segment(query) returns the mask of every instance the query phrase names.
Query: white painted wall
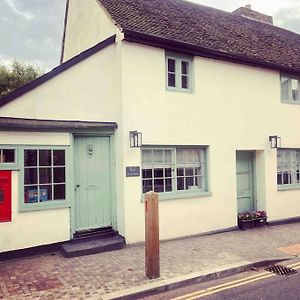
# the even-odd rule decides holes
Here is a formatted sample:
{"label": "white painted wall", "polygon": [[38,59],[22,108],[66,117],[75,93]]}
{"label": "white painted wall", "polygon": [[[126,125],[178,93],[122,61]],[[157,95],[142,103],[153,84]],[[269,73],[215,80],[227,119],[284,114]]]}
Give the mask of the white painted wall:
{"label": "white painted wall", "polygon": [[64,120],[75,120],[98,121],[106,122],[114,121],[118,122],[120,113],[120,101],[118,97],[118,89],[116,89],[118,77],[117,54],[117,49],[116,45],[111,45],[97,53],[39,86],[15,100],[7,104],[0,108],[0,116],[30,118]]}
{"label": "white painted wall", "polygon": [[[236,150],[256,150],[256,166],[258,174],[257,194],[258,208],[266,208],[271,222],[271,220],[300,216],[300,208],[299,203],[300,191],[277,191],[276,180],[276,150],[271,150],[268,140],[268,135],[279,134],[282,138],[282,147],[300,147],[300,136],[299,132],[300,120],[300,106],[280,103],[280,77],[278,72],[198,57],[194,57],[194,90],[192,94],[166,91],[165,74],[165,57],[164,50],[125,42],[123,46],[122,59],[124,165],[140,165],[141,154],[139,149],[130,149],[128,135],[129,130],[140,130],[143,134],[143,145],[209,145],[209,183],[211,196],[196,198],[160,201],[160,221],[161,239],[167,239],[236,226],[237,207],[236,202]],[[125,229],[127,241],[130,243],[144,240],[144,210],[141,201],[141,178],[128,178],[124,176]]]}
{"label": "white painted wall", "polygon": [[96,0],[83,1],[81,0],[69,0],[69,10],[66,31],[63,61],[65,61],[100,42],[105,39],[117,33],[118,30],[110,16],[106,14],[100,3]]}
{"label": "white painted wall", "polygon": [[[70,239],[70,209],[66,208],[26,212],[19,212],[19,171],[12,171],[12,222],[0,223],[0,253],[2,252],[49,244],[64,241]],[[38,145],[70,145],[70,135],[65,133],[61,133],[11,132],[0,132],[0,138],[1,144],[24,144],[29,145],[33,144]]]}

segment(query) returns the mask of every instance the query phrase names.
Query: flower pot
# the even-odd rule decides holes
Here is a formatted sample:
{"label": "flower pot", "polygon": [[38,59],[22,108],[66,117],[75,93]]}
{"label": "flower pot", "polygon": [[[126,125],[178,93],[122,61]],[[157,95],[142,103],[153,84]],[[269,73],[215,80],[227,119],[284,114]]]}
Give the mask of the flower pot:
{"label": "flower pot", "polygon": [[254,227],[253,220],[239,220],[238,222],[238,226],[241,230],[252,229]]}
{"label": "flower pot", "polygon": [[266,225],[266,218],[258,218],[260,219],[255,219],[254,222],[254,227],[262,227]]}

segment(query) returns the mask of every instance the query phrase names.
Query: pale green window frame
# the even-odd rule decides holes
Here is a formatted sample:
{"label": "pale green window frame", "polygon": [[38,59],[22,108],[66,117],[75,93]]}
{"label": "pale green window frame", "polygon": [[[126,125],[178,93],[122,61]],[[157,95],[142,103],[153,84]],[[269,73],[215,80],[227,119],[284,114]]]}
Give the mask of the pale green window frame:
{"label": "pale green window frame", "polygon": [[[70,171],[70,146],[47,146],[41,145],[37,146],[33,145],[25,146],[21,145],[19,149],[19,160],[20,164],[19,181],[19,211],[21,212],[41,210],[55,209],[62,208],[70,207],[71,188],[70,179],[71,176]],[[45,184],[39,182],[39,175],[37,175],[37,184],[31,184],[25,183],[25,169],[29,169],[32,167],[25,167],[24,162],[25,150],[38,150],[38,154],[40,150],[51,150],[51,165],[45,166],[40,166],[38,161],[36,167],[38,170],[46,168],[51,169],[51,183]],[[54,186],[62,185],[65,184],[65,199],[61,199],[45,201],[41,201],[32,203],[25,203],[25,195],[24,191],[25,187],[32,186],[38,186],[37,193],[38,197],[42,194],[40,190],[42,186],[51,186],[52,191],[51,194],[51,198],[54,198],[53,194]],[[64,150],[65,156],[65,165],[54,166],[53,159],[53,150]],[[64,168],[65,172],[65,182],[55,183],[54,180],[54,168]]]}
{"label": "pale green window frame", "polygon": [[177,91],[181,92],[192,93],[193,89],[193,57],[188,55],[170,52],[166,51],[165,55],[166,75],[166,86],[167,90],[172,91]]}
{"label": "pale green window frame", "polygon": [[280,78],[281,96],[281,102],[285,103],[294,104],[300,104],[300,77],[298,76],[291,75],[287,74],[281,74]]}
{"label": "pale green window frame", "polygon": [[[209,195],[207,177],[207,147],[201,146],[179,146],[169,147],[159,146],[155,147],[147,146],[142,147],[142,193],[152,190],[159,193],[160,200],[167,199],[180,198]],[[184,159],[179,160],[181,156],[188,152],[195,157],[198,151],[200,157],[199,161],[193,159],[190,161]],[[155,153],[160,154],[160,159],[155,159]]]}
{"label": "pale green window frame", "polygon": [[[7,145],[0,145],[0,170],[14,170],[18,169],[19,165],[18,164],[18,146],[14,145],[9,145],[5,144]],[[8,158],[7,154],[9,154],[9,158]],[[12,157],[12,152],[13,154],[13,160]]]}
{"label": "pale green window frame", "polygon": [[300,149],[277,149],[277,185],[279,190],[300,189]]}

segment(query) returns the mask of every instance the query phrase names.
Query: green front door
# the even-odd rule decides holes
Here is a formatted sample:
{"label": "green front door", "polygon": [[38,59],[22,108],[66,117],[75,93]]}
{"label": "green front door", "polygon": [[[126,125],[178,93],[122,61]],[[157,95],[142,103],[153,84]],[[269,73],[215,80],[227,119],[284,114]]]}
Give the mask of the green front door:
{"label": "green front door", "polygon": [[75,137],[75,179],[76,201],[75,208],[76,212],[75,217],[76,231],[79,231],[111,226],[111,189],[110,154],[110,144],[109,137]]}
{"label": "green front door", "polygon": [[237,188],[237,206],[238,212],[248,211],[250,210],[254,210],[254,191],[253,168],[253,152],[249,151],[236,151],[236,166]]}

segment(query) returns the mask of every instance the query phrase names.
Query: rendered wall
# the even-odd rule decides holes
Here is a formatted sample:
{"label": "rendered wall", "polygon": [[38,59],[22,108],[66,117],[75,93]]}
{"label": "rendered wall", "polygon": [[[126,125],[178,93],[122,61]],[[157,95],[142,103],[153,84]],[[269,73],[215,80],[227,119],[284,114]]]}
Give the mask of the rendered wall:
{"label": "rendered wall", "polygon": [[[112,163],[115,167],[116,173],[113,177],[116,199],[112,200],[117,202],[116,206],[117,216],[117,228],[120,233],[124,235],[123,192],[123,184],[122,180],[123,174],[122,150],[123,146],[120,132],[122,128],[121,101],[120,66],[120,52],[119,45],[117,44],[108,47],[90,57],[29,92],[0,108],[0,115],[4,117],[31,118],[61,120],[75,120],[109,122],[117,122],[118,128],[113,138],[115,146],[115,156]],[[13,134],[0,132],[0,144],[16,144],[21,143],[24,138],[24,133],[15,133]],[[49,145],[57,145],[57,137],[49,137],[43,133],[36,133],[31,136],[27,136],[24,143],[31,144],[38,143],[39,139],[47,136]]]}
{"label": "rendered wall", "polygon": [[[143,132],[143,145],[208,145],[208,179],[210,196],[159,201],[161,239],[172,238],[236,226],[237,207],[236,192],[236,150],[254,150],[257,176],[257,208],[266,209],[270,220],[300,216],[300,208],[299,203],[300,191],[277,191],[276,178],[276,150],[270,148],[267,136],[276,134],[282,137],[282,147],[300,147],[300,136],[299,132],[300,120],[300,106],[280,103],[280,77],[278,72],[272,71],[198,57],[194,57],[194,89],[192,94],[166,91],[165,68],[165,55],[163,50],[126,42],[123,47],[122,57],[124,165],[141,165],[141,154],[139,149],[129,148],[128,132],[133,129]],[[128,178],[124,177],[125,229],[128,243],[144,240],[144,208],[141,199],[141,178]]]}
{"label": "rendered wall", "polygon": [[[43,245],[64,241],[70,239],[70,209],[68,208],[53,209],[27,212],[19,212],[19,171],[12,171],[12,222],[0,223],[0,252],[8,251]],[[38,133],[32,132],[28,133],[20,132],[0,132],[0,138],[1,144],[32,145],[70,145],[70,139],[69,134],[58,133],[54,134],[46,133]]]}
{"label": "rendered wall", "polygon": [[46,119],[65,120],[108,121],[118,121],[120,107],[119,103],[117,85],[118,76],[117,65],[117,50],[115,45],[111,45],[72,67],[15,100],[0,108],[0,112],[1,116]]}
{"label": "rendered wall", "polygon": [[100,42],[105,39],[117,33],[117,27],[113,23],[110,17],[106,14],[97,0],[81,1],[83,0],[69,0],[69,9],[66,30],[63,61],[65,61]]}

